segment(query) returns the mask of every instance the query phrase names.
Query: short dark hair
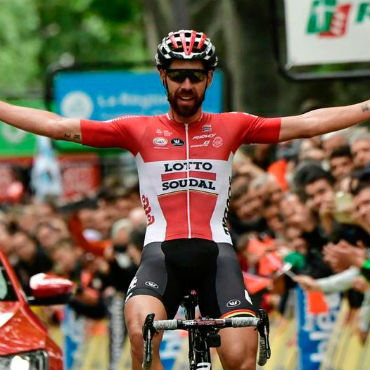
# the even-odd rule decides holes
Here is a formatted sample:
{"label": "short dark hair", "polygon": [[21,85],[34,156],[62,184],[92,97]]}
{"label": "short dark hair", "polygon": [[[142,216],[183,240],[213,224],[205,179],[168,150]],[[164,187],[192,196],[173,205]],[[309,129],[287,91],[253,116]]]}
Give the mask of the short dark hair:
{"label": "short dark hair", "polygon": [[349,145],[344,145],[334,148],[329,157],[329,160],[334,159],[332,158],[345,157],[352,158],[352,154]]}
{"label": "short dark hair", "polygon": [[296,172],[294,178],[295,185],[299,188],[302,188],[319,180],[324,179],[331,185],[335,184],[335,180],[331,173],[323,169],[320,164],[314,163],[307,163],[298,170]]}
{"label": "short dark hair", "polygon": [[352,178],[350,188],[351,186],[351,191],[352,195],[356,195],[360,193],[362,190],[366,188],[370,188],[370,168],[365,168],[367,169],[356,171],[354,172],[351,177]]}

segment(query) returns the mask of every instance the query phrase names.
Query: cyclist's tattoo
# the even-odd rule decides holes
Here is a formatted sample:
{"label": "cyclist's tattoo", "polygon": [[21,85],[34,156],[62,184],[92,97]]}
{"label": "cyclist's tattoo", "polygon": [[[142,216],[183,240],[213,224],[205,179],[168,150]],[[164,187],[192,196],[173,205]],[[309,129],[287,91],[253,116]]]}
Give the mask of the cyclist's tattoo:
{"label": "cyclist's tattoo", "polygon": [[370,111],[370,103],[366,103],[362,105],[361,108],[362,112]]}
{"label": "cyclist's tattoo", "polygon": [[64,133],[64,138],[67,140],[72,140],[79,141],[80,143],[81,139],[81,135],[80,134]]}

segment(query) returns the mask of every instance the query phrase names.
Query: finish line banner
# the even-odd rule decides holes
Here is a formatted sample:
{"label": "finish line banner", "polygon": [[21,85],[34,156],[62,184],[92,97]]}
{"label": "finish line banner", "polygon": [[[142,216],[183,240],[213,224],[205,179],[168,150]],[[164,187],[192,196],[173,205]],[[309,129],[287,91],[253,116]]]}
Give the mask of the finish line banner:
{"label": "finish line banner", "polygon": [[370,0],[285,0],[285,14],[287,49],[287,62],[289,67],[296,66],[338,63],[363,62],[370,62]]}

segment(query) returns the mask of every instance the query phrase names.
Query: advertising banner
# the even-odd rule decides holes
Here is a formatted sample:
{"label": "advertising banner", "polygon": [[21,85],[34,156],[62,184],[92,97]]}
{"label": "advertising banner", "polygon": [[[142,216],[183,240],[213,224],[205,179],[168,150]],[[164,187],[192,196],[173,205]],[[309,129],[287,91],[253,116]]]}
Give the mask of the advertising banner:
{"label": "advertising banner", "polygon": [[61,155],[59,158],[59,163],[61,171],[63,194],[64,199],[72,199],[77,195],[82,195],[92,193],[96,191],[100,185],[101,178],[100,173],[98,156],[94,154],[80,154],[78,155]]}
{"label": "advertising banner", "polygon": [[[156,115],[166,113],[168,109],[168,103],[166,93],[156,70],[142,71],[134,71],[121,70],[117,71],[61,71],[56,74],[54,81],[54,98],[56,105],[56,111],[63,116],[73,118],[82,118],[103,121],[125,115]],[[223,104],[223,75],[221,71],[215,71],[212,85],[208,88],[202,110],[209,112],[221,112]],[[80,145],[62,141],[57,143],[57,149],[62,150],[88,150]]]}
{"label": "advertising banner", "polygon": [[[65,117],[90,119],[95,120],[108,120],[123,115],[153,115],[166,113],[169,109],[165,90],[161,82],[157,71],[93,71],[75,72],[69,71],[57,73],[54,83],[55,99],[57,112]],[[222,75],[221,71],[216,71],[211,87],[207,91],[203,109],[209,112],[220,112],[222,108]]]}
{"label": "advertising banner", "polygon": [[287,59],[288,67],[296,66],[322,64],[335,63],[364,62],[370,62],[370,0],[285,0],[285,15],[287,46]]}
{"label": "advertising banner", "polygon": [[331,334],[334,328],[340,308],[341,300],[339,293],[325,295],[320,292],[308,292],[303,290],[299,287],[296,288],[298,317],[297,326],[297,333],[299,357],[299,370],[319,370],[326,353]]}

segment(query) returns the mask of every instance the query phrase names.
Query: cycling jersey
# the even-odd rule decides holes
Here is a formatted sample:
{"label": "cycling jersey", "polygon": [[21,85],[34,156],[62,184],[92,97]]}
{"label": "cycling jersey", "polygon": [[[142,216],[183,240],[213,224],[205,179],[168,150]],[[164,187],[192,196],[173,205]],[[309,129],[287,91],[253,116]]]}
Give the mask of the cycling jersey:
{"label": "cycling jersey", "polygon": [[263,118],[244,113],[223,113],[217,114],[203,113],[198,121],[187,124],[179,123],[171,119],[168,114],[157,116],[125,116],[106,122],[81,120],[82,144],[96,147],[117,147],[127,149],[135,156],[139,177],[141,201],[147,216],[147,230],[144,244],[182,238],[199,238],[212,240],[218,243],[232,243],[226,221],[232,169],[231,165],[234,153],[241,144],[256,143],[274,143],[278,141],[281,122],[281,118]]}

